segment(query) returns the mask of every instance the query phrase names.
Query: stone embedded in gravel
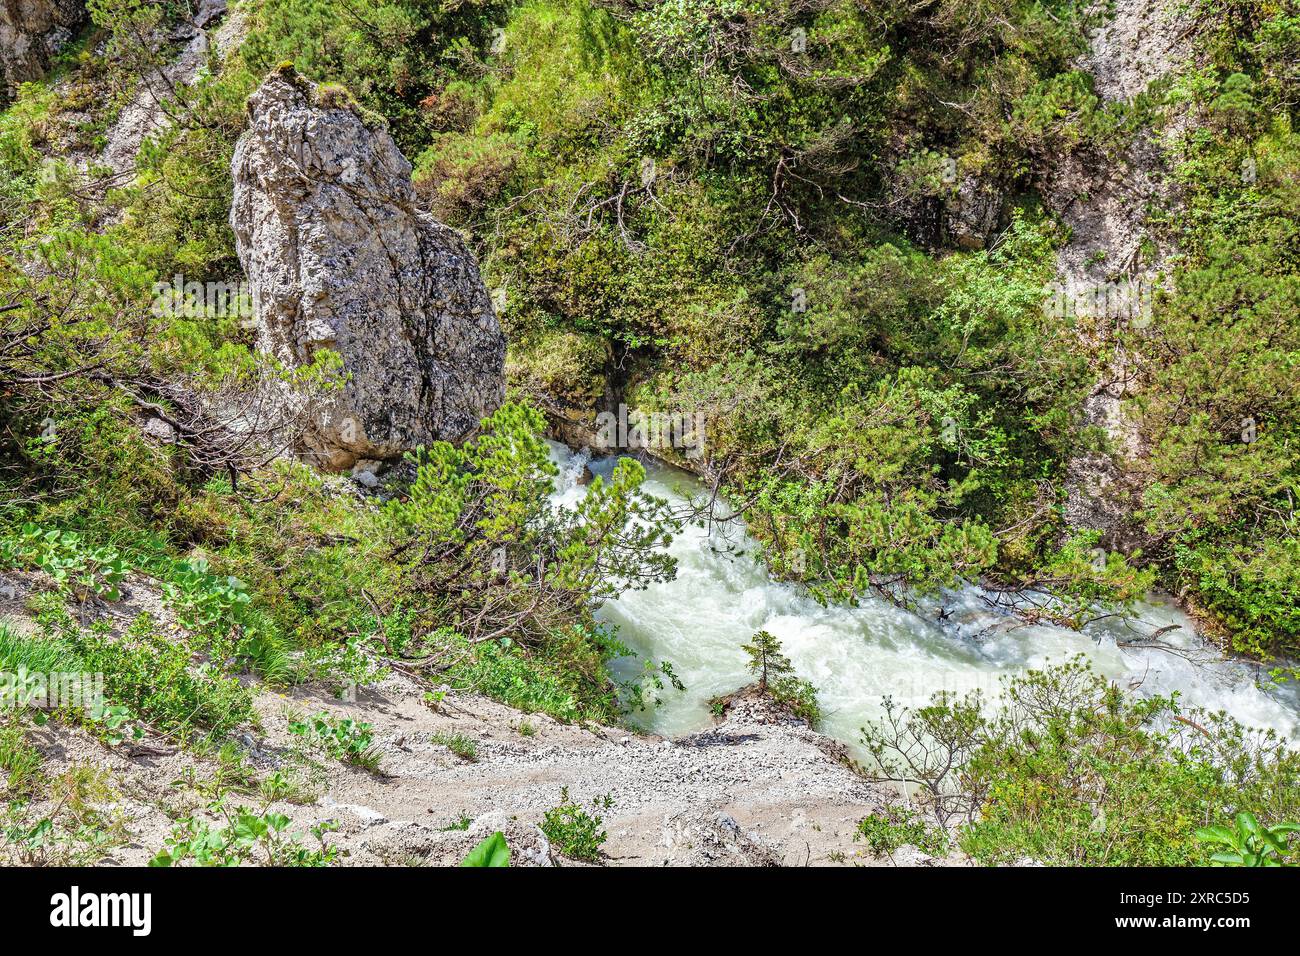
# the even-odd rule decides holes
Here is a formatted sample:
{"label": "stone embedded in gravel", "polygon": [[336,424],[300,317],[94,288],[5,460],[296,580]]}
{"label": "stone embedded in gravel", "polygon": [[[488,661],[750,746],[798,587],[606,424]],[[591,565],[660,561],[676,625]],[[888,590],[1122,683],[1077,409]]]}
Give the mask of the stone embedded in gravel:
{"label": "stone embedded in gravel", "polygon": [[912,845],[904,845],[893,853],[892,858],[895,865],[911,867],[923,866],[930,867],[938,865],[936,858],[924,852]]}
{"label": "stone embedded in gravel", "polygon": [[369,807],[353,804],[338,804],[337,809],[345,811],[356,817],[366,827],[387,823],[388,819],[385,815]]}

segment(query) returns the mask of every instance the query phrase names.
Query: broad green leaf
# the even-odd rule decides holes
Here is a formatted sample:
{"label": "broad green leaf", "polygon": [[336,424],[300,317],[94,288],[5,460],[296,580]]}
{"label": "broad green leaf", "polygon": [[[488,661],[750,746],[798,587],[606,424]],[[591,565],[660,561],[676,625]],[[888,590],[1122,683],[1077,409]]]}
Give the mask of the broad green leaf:
{"label": "broad green leaf", "polygon": [[1212,855],[1209,859],[1213,862],[1225,865],[1240,866],[1246,865],[1246,860],[1240,853],[1228,853],[1220,852]]}
{"label": "broad green leaf", "polygon": [[1248,812],[1242,812],[1236,815],[1236,824],[1239,831],[1244,834],[1257,835],[1261,832],[1262,828],[1255,816]]}
{"label": "broad green leaf", "polygon": [[463,867],[509,867],[510,851],[502,831],[498,831],[481,842],[466,856],[461,865]]}
{"label": "broad green leaf", "polygon": [[1195,831],[1196,838],[1205,842],[1216,843],[1232,846],[1236,845],[1236,834],[1226,826],[1217,825],[1209,827],[1200,828]]}

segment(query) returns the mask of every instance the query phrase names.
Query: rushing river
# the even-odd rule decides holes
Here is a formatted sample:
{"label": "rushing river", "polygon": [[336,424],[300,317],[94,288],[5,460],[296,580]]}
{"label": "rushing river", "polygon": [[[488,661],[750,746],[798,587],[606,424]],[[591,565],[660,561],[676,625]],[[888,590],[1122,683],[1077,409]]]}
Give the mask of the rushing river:
{"label": "rushing river", "polygon": [[[663,689],[658,705],[634,716],[646,729],[666,735],[688,733],[709,726],[708,700],[750,683],[741,646],[761,627],[780,639],[797,672],[816,686],[825,716],[823,731],[853,745],[864,722],[879,716],[884,695],[906,706],[924,704],[936,690],[998,692],[1001,677],[1084,654],[1098,671],[1139,693],[1167,695],[1177,691],[1183,704],[1226,711],[1247,724],[1273,728],[1293,740],[1300,731],[1300,693],[1294,683],[1277,685],[1260,666],[1227,660],[1197,635],[1191,621],[1173,606],[1154,602],[1140,607],[1137,621],[1103,620],[1079,632],[1051,626],[1029,626],[989,606],[981,589],[972,586],[943,596],[944,619],[939,619],[937,601],[917,615],[873,596],[856,607],[824,607],[796,587],[771,580],[744,532],[731,523],[725,532],[690,526],[670,546],[679,564],[675,580],[628,594],[602,608],[598,617],[617,626],[620,639],[644,658],[669,661],[687,690]],[[553,444],[553,454],[561,470],[555,499],[572,503],[584,493],[577,480],[584,466],[607,477],[617,459],[594,459]],[[704,491],[689,475],[649,464],[648,492],[681,504]],[[1179,627],[1159,635],[1163,647],[1124,647],[1173,624]],[[614,664],[619,676],[636,678],[642,662],[630,659]]]}

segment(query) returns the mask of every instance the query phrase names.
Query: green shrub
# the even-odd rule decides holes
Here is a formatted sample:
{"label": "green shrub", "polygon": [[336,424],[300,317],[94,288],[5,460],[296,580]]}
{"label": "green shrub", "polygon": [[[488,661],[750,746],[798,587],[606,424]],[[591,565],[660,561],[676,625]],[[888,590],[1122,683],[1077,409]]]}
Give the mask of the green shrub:
{"label": "green shrub", "polygon": [[926,821],[921,814],[911,808],[891,805],[882,812],[874,812],[858,822],[853,840],[864,842],[874,856],[890,855],[905,845],[912,845],[930,855],[943,856],[949,852],[949,842],[947,834]]}
{"label": "green shrub", "polygon": [[1254,815],[1248,812],[1238,813],[1232,827],[1220,825],[1198,829],[1195,835],[1201,843],[1227,848],[1216,852],[1209,858],[1212,864],[1223,866],[1267,867],[1300,866],[1300,862],[1286,862],[1288,858],[1295,859],[1296,855],[1289,845],[1290,834],[1300,832],[1300,823],[1280,823],[1270,827],[1262,826]]}
{"label": "green shrub", "polygon": [[338,848],[326,844],[326,835],[337,826],[329,824],[313,827],[310,832],[317,844],[314,848],[304,843],[303,835],[289,830],[292,821],[283,814],[269,810],[266,805],[250,809],[223,797],[213,802],[206,810],[221,821],[215,825],[197,814],[182,819],[150,862],[151,867],[257,865],[295,867],[322,867],[332,865],[340,854]]}
{"label": "green shrub", "polygon": [[367,723],[354,721],[350,718],[336,718],[324,711],[303,720],[293,719],[289,721],[289,733],[304,739],[313,746],[321,748],[333,758],[375,772],[378,768],[382,753],[374,743],[372,726]]}
{"label": "green shrub", "polygon": [[153,621],[146,613],[135,619],[122,639],[113,638],[99,627],[63,633],[64,639],[77,654],[87,672],[104,674],[106,697],[164,732],[187,738],[202,730],[219,739],[255,719],[251,691],[232,678],[223,676],[213,663],[196,663],[186,646],[158,633]]}
{"label": "green shrub", "polygon": [[[561,789],[561,803],[556,807],[546,811],[540,828],[558,852],[573,859],[588,862],[600,861],[602,854],[601,847],[607,840],[607,832],[600,827],[604,820],[600,815],[591,813],[570,799],[567,787]],[[606,810],[613,806],[612,798],[607,795],[596,801],[598,807]]]}
{"label": "green shrub", "polygon": [[471,763],[477,761],[477,743],[471,738],[463,734],[450,734],[439,732],[432,736],[432,743],[446,748],[461,759]]}
{"label": "green shrub", "polygon": [[10,798],[32,794],[38,783],[44,760],[40,752],[27,741],[21,711],[14,710],[12,703],[4,702],[8,713],[0,716],[0,770],[6,774],[6,792]]}
{"label": "green shrub", "polygon": [[1225,714],[1181,709],[1173,698],[1138,698],[1119,689],[1079,660],[1008,680],[996,711],[985,714],[978,694],[959,700],[950,694],[936,695],[931,704],[899,719],[895,712],[863,731],[863,741],[880,768],[879,778],[921,782],[926,801],[938,822],[963,821],[959,845],[984,864],[1011,862],[1026,856],[1053,865],[1196,865],[1205,859],[1194,833],[1220,817],[1225,808],[1271,819],[1291,819],[1300,809],[1300,796],[1290,782],[1300,768],[1300,755],[1273,732],[1247,729]]}

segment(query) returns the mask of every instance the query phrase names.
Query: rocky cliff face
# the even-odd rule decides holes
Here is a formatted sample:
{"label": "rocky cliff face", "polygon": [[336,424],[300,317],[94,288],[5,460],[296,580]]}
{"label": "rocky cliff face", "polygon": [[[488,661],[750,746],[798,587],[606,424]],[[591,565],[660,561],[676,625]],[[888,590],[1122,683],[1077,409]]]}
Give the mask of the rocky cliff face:
{"label": "rocky cliff face", "polygon": [[329,348],[340,354],[351,380],[327,408],[312,407],[306,440],[308,455],[325,468],[344,469],[363,459],[387,459],[435,439],[462,439],[503,400],[505,340],[473,257],[456,233],[416,208],[410,166],[382,125],[363,116],[340,89],[313,86],[287,67],[270,76],[249,100],[251,127],[240,140],[233,159],[234,196],[231,216],[240,258],[255,293],[261,347],[291,368],[308,364],[317,350]]}
{"label": "rocky cliff face", "polygon": [[39,78],[49,67],[52,58],[72,36],[74,31],[86,18],[85,0],[0,0],[0,82],[0,102],[13,93],[18,84]]}
{"label": "rocky cliff face", "polygon": [[[1078,319],[1087,345],[1098,355],[1097,384],[1081,411],[1084,424],[1103,429],[1111,449],[1076,456],[1070,463],[1066,518],[1075,529],[1101,529],[1106,545],[1126,549],[1139,542],[1128,526],[1128,507],[1124,463],[1143,453],[1137,427],[1124,403],[1134,395],[1135,360],[1123,350],[1121,332],[1127,327],[1141,328],[1150,321],[1149,309],[1155,289],[1165,284],[1170,253],[1147,225],[1150,212],[1177,204],[1168,181],[1164,142],[1148,127],[1136,132],[1125,150],[1104,154],[1085,149],[1059,158],[1047,175],[1043,197],[1070,230],[1070,240],[1060,251],[1057,266],[1063,296]],[[1182,10],[1167,0],[1122,0],[1105,10],[1106,19],[1090,36],[1090,46],[1077,65],[1093,75],[1096,93],[1105,101],[1129,100],[1146,90],[1154,80],[1184,68],[1190,59],[1193,24]]]}
{"label": "rocky cliff face", "polygon": [[105,143],[97,162],[121,176],[133,170],[137,154],[145,140],[167,127],[171,120],[164,106],[173,98],[175,90],[194,85],[213,55],[220,60],[238,46],[246,27],[247,15],[243,7],[230,11],[226,0],[198,0],[198,4],[188,20],[176,24],[168,31],[173,39],[184,43],[172,63],[141,76],[133,96],[119,111],[115,120],[105,133]]}

